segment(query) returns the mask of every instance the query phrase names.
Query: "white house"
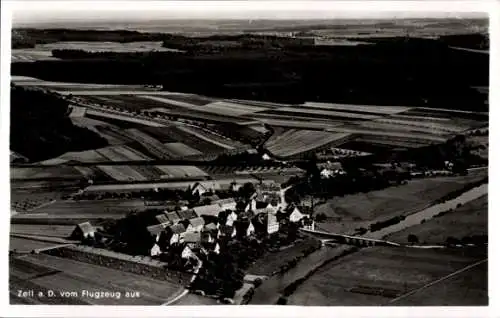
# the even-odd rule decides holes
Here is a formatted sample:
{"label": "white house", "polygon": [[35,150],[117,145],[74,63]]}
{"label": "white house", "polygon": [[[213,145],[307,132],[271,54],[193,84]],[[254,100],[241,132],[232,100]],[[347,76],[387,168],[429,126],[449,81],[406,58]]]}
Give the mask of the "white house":
{"label": "white house", "polygon": [[279,229],[279,222],[278,222],[275,214],[273,213],[268,213],[267,216],[267,233],[270,234],[277,232]]}
{"label": "white house", "polygon": [[158,244],[155,243],[150,252],[150,255],[153,256],[159,255],[161,252],[161,250]]}
{"label": "white house", "polygon": [[169,230],[172,236],[171,235],[170,241],[170,245],[177,243],[181,240],[181,238],[182,234],[186,231],[184,226],[181,224],[176,224],[169,227]]}
{"label": "white house", "polygon": [[220,247],[218,243],[217,242],[214,248],[214,252],[217,254],[221,253],[220,252]]}
{"label": "white house", "polygon": [[250,222],[248,228],[247,226],[246,234],[247,236],[251,236],[254,232],[255,234],[255,229],[252,223],[253,222]]}
{"label": "white house", "polygon": [[306,215],[300,212],[298,208],[296,206],[290,215],[289,214],[289,219],[290,221],[295,223],[301,221]]}
{"label": "white house", "polygon": [[235,222],[238,218],[238,216],[233,210],[227,217],[226,225],[229,226],[233,226],[234,220]]}
{"label": "white house", "polygon": [[193,257],[196,257],[195,252],[194,254],[190,247],[188,246],[186,246],[183,250],[181,254],[181,258],[186,259]]}

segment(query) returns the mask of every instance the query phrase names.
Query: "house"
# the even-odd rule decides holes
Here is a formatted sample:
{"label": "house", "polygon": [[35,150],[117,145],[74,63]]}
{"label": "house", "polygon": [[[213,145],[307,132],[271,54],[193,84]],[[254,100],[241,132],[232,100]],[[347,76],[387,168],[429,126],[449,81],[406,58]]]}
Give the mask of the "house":
{"label": "house", "polygon": [[234,227],[225,225],[221,225],[220,227],[219,225],[219,230],[217,235],[219,238],[224,237],[226,238],[231,237],[231,238],[236,236],[236,230]]}
{"label": "house", "polygon": [[186,232],[182,240],[185,243],[192,249],[197,248],[199,248],[201,243],[201,233],[199,232],[188,232],[187,234]]}
{"label": "house", "polygon": [[295,207],[292,212],[289,216],[289,220],[294,223],[299,222],[305,217],[306,217],[306,215],[301,213],[299,209],[296,207]]}
{"label": "house", "polygon": [[185,227],[181,224],[176,224],[167,228],[167,230],[171,235],[170,241],[170,245],[177,243],[181,240],[181,236],[186,232]]}
{"label": "house", "polygon": [[158,242],[161,234],[165,229],[168,225],[168,223],[163,223],[165,224],[158,224],[150,226],[147,227],[147,230],[150,234],[155,240],[157,242]]}
{"label": "house", "polygon": [[268,213],[267,216],[267,233],[270,234],[276,233],[279,229],[279,222],[278,222],[275,214],[273,213]]}
{"label": "house", "polygon": [[310,218],[305,218],[304,221],[304,225],[303,227],[304,229],[314,231],[315,229],[315,223],[314,219]]}
{"label": "house", "polygon": [[217,243],[216,243],[214,248],[214,252],[217,254],[221,253],[220,252],[220,245]]}
{"label": "house", "polygon": [[183,220],[188,220],[194,218],[198,216],[193,209],[189,209],[189,210],[178,211],[177,213],[180,219]]}
{"label": "house", "polygon": [[178,223],[181,219],[177,213],[175,212],[168,212],[167,211],[166,216],[169,222],[172,222],[170,223],[174,224]]}
{"label": "house", "polygon": [[228,226],[232,226],[235,220],[236,221],[238,219],[238,215],[233,211],[227,216],[226,223],[224,223]]}
{"label": "house", "polygon": [[195,254],[191,249],[189,246],[185,246],[183,250],[182,249],[181,257],[182,259],[197,258]]}
{"label": "house", "polygon": [[169,219],[168,219],[167,215],[163,214],[159,214],[155,216],[156,220],[157,220],[158,224],[169,223]]}
{"label": "house", "polygon": [[155,243],[153,247],[151,248],[150,255],[152,256],[156,256],[160,254],[161,254],[161,250],[158,244]]}
{"label": "house", "polygon": [[223,199],[217,200],[212,202],[212,204],[218,204],[221,208],[223,210],[236,210],[236,206],[237,204],[234,198],[226,198],[228,199]]}
{"label": "house", "polygon": [[212,205],[208,205],[196,207],[193,208],[194,213],[198,216],[207,215],[211,216],[215,216],[217,217],[220,212],[223,211],[225,211],[217,204],[210,204]]}
{"label": "house", "polygon": [[230,191],[235,192],[237,192],[242,186],[242,184],[239,184],[235,182],[232,182],[230,185]]}
{"label": "house", "polygon": [[210,231],[202,231],[201,234],[201,242],[204,243],[212,243],[216,240],[215,239],[212,235],[212,232]]}
{"label": "house", "polygon": [[71,235],[71,238],[81,240],[89,238],[94,238],[96,230],[95,229],[90,223],[91,222],[82,222],[84,223],[77,224]]}
{"label": "house", "polygon": [[216,224],[212,223],[208,223],[210,224],[206,224],[203,229],[204,231],[217,232],[218,228]]}
{"label": "house", "polygon": [[193,185],[191,189],[191,193],[194,194],[198,193],[200,196],[208,192],[215,192],[215,190],[220,190],[220,184],[214,181],[206,181],[202,182],[198,182]]}
{"label": "house", "polygon": [[186,229],[187,232],[198,232],[202,230],[205,222],[204,223],[204,219],[201,217],[197,217],[189,220],[189,224],[187,228]]}

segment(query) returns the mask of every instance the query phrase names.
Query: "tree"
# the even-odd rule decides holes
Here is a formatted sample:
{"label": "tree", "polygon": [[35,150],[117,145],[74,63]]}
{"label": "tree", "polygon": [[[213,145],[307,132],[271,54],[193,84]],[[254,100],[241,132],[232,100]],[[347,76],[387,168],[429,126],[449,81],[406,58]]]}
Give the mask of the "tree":
{"label": "tree", "polygon": [[255,187],[253,183],[249,182],[246,182],[239,190],[239,195],[247,200],[256,192]]}
{"label": "tree", "polygon": [[408,235],[408,242],[411,244],[415,244],[419,242],[419,240],[417,236],[413,234],[409,234],[411,235]]}

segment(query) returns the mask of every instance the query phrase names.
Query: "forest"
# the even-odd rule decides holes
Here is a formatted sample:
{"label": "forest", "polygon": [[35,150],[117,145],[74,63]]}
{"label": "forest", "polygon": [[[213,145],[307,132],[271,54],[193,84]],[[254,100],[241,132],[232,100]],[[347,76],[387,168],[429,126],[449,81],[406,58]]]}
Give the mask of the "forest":
{"label": "forest", "polygon": [[[419,106],[480,111],[487,111],[486,96],[471,87],[488,86],[489,55],[450,48],[446,41],[461,44],[468,41],[473,45],[479,41],[478,37],[450,38],[446,40],[397,37],[393,38],[373,39],[371,44],[352,46],[315,46],[308,44],[287,45],[288,41],[278,40],[274,37],[257,37],[229,36],[198,40],[194,38],[185,39],[185,45],[180,45],[184,39],[180,36],[170,36],[167,40],[163,34],[164,45],[169,47],[175,43],[183,52],[116,53],[110,52],[89,52],[74,50],[57,50],[52,53],[62,60],[27,63],[12,63],[12,74],[37,77],[44,80],[110,84],[149,84],[162,85],[165,90],[200,94],[217,97],[263,100],[290,103],[301,103],[305,101],[315,101],[359,104]],[[125,36],[122,41],[130,39]]]}

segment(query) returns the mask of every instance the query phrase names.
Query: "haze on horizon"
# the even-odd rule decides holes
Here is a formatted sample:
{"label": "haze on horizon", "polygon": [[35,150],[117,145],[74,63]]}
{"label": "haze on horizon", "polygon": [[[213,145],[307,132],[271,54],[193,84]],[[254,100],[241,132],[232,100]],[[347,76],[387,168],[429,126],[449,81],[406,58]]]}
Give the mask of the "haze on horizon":
{"label": "haze on horizon", "polygon": [[356,9],[340,10],[338,6],[324,7],[311,3],[307,9],[300,7],[287,7],[283,9],[277,6],[272,6],[253,8],[243,5],[239,6],[231,5],[177,6],[169,5],[151,9],[116,6],[112,8],[85,6],[67,6],[43,7],[39,5],[15,7],[13,11],[13,26],[26,25],[34,26],[38,24],[59,23],[88,23],[95,22],[122,23],[127,22],[134,23],[151,21],[186,20],[312,20],[341,20],[350,19],[354,20],[375,19],[447,18],[467,19],[472,18],[488,18],[487,13],[483,12],[423,11],[414,10],[404,11],[388,11],[380,10],[380,6],[371,7],[367,1],[367,8],[363,10]]}

